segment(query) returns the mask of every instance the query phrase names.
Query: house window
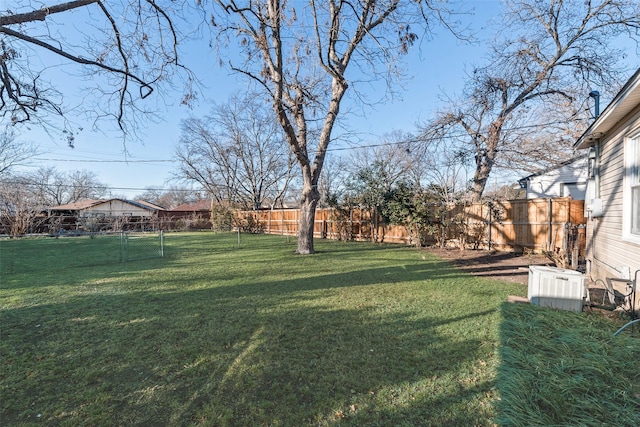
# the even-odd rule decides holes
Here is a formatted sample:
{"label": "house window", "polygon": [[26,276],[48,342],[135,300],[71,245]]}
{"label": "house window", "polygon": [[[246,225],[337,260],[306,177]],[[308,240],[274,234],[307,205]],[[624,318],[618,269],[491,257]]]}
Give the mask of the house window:
{"label": "house window", "polygon": [[624,212],[624,229],[625,235],[634,241],[640,242],[640,134],[626,140],[625,148],[625,179]]}
{"label": "house window", "polygon": [[586,193],[587,187],[587,182],[578,182],[574,183],[565,183],[561,184],[561,197],[571,197],[575,200],[585,200]]}

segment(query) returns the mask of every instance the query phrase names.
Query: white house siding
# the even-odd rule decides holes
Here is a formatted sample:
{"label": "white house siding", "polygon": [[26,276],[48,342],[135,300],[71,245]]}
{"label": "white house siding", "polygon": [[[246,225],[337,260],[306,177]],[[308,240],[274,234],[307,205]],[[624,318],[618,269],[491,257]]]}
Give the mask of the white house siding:
{"label": "white house siding", "polygon": [[617,125],[601,140],[599,168],[600,178],[600,192],[599,197],[602,201],[603,207],[603,217],[593,218],[587,221],[587,258],[590,262],[590,274],[593,279],[604,279],[608,277],[621,277],[623,269],[628,268],[631,274],[640,269],[640,245],[623,240],[623,199],[622,195],[624,179],[624,137],[640,132],[640,108],[636,108],[630,116],[629,120],[625,120]]}
{"label": "white house siding", "polygon": [[[587,158],[585,157],[561,167],[549,170],[536,176],[531,176],[528,181],[527,186],[527,199],[564,197],[571,196],[575,199],[580,200],[584,200],[587,178]],[[582,191],[573,191],[572,194],[565,194],[563,191],[564,184],[577,184]]]}
{"label": "white house siding", "polygon": [[140,217],[149,217],[153,215],[153,211],[135,205],[119,199],[113,199],[106,202],[93,206],[82,211],[82,216],[96,216],[119,217],[123,216]]}

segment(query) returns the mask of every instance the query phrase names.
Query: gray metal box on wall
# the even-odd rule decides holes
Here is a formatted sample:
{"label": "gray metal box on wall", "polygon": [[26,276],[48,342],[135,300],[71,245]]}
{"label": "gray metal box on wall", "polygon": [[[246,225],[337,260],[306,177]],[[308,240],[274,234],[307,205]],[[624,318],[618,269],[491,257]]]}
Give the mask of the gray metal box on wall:
{"label": "gray metal box on wall", "polygon": [[581,273],[576,271],[554,267],[542,266],[530,266],[529,270],[528,285],[528,298],[531,304],[537,305],[543,307],[549,307],[564,310],[580,312],[583,308],[583,302],[585,294],[586,277]]}

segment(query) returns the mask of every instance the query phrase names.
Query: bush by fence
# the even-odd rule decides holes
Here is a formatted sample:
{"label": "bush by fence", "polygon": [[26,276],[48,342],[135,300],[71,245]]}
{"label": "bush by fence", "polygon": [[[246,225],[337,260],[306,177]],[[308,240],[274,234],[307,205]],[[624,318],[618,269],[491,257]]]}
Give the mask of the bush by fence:
{"label": "bush by fence", "polygon": [[[419,227],[384,224],[380,218],[369,211],[357,209],[317,209],[313,237],[320,238],[398,243],[413,245],[436,245],[444,247],[451,247],[513,251],[530,251],[583,256],[585,244],[584,223],[584,202],[567,198],[499,201],[484,203],[472,203],[443,206],[433,210],[433,217]],[[272,209],[255,211],[236,211],[236,223],[241,229],[271,234],[296,235],[298,230],[299,209]]]}

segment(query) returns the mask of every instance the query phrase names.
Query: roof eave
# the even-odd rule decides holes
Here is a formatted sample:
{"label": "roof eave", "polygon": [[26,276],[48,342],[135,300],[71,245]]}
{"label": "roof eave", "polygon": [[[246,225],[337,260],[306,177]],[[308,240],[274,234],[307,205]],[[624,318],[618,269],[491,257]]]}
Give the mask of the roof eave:
{"label": "roof eave", "polygon": [[620,121],[620,119],[630,113],[638,104],[637,98],[640,97],[640,67],[638,69],[604,110],[587,129],[574,145],[575,149],[585,149],[591,147]]}

